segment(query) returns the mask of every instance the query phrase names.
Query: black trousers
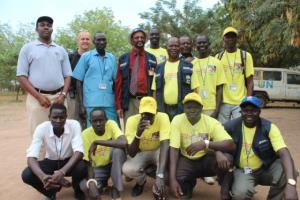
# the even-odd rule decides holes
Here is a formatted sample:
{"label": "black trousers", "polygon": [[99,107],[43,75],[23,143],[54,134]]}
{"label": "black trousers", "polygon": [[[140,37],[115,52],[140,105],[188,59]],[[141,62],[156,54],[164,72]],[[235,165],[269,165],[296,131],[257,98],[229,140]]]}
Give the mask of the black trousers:
{"label": "black trousers", "polygon": [[[28,167],[23,170],[22,174],[22,178],[23,182],[33,187],[37,190],[44,195],[48,197],[51,197],[57,193],[60,189],[54,189],[46,190],[43,185],[42,181],[35,175],[29,167]],[[79,195],[84,192],[82,192],[79,185],[81,180],[83,180],[87,175],[87,170],[86,166],[82,160],[81,160],[71,169],[70,169],[66,175],[67,176],[72,176],[72,186],[76,195]],[[41,161],[38,161],[40,167],[42,171],[46,174],[51,175],[53,174],[55,170],[58,170],[64,166],[69,160],[69,158],[61,161],[45,159]]]}

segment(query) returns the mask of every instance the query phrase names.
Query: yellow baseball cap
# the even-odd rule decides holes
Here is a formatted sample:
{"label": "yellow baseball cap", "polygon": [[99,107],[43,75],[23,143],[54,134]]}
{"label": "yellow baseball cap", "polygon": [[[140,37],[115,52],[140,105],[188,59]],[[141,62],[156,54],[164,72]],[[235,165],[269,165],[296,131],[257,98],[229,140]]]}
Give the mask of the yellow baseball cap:
{"label": "yellow baseball cap", "polygon": [[227,27],[223,32],[223,36],[224,36],[228,33],[232,32],[236,34],[237,36],[238,34],[238,33],[237,29],[236,29],[232,27]]}
{"label": "yellow baseball cap", "polygon": [[139,111],[139,113],[146,113],[144,112],[155,114],[157,113],[157,105],[156,101],[153,97],[147,96],[148,97],[143,97],[140,102]]}
{"label": "yellow baseball cap", "polygon": [[187,94],[184,99],[183,101],[183,105],[184,104],[189,101],[194,101],[202,105],[203,105],[201,97],[196,93],[194,92]]}

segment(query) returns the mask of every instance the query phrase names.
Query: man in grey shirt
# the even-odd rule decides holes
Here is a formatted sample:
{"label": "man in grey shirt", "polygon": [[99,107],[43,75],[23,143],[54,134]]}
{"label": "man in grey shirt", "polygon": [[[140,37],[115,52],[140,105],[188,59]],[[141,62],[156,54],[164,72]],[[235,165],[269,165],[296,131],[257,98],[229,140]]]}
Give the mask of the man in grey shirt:
{"label": "man in grey shirt", "polygon": [[51,36],[53,31],[53,18],[46,16],[42,16],[37,19],[36,26],[36,31],[38,34],[38,40],[25,44],[22,48],[19,55],[17,67],[17,78],[20,83],[22,88],[26,90],[28,94],[26,102],[26,107],[29,119],[30,129],[32,135],[37,125],[47,120],[48,120],[49,107],[53,103],[64,104],[66,95],[70,84],[72,72],[67,52],[60,46],[52,42]]}

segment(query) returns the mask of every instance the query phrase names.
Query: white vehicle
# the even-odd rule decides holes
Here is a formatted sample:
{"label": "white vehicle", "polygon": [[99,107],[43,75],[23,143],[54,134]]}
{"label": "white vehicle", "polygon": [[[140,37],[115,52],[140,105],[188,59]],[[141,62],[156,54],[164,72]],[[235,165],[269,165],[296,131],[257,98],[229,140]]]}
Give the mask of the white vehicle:
{"label": "white vehicle", "polygon": [[257,96],[262,102],[262,106],[265,107],[268,102],[281,101],[291,101],[295,102],[300,103],[300,72],[292,70],[280,68],[254,68],[255,73],[254,74],[254,96]]}

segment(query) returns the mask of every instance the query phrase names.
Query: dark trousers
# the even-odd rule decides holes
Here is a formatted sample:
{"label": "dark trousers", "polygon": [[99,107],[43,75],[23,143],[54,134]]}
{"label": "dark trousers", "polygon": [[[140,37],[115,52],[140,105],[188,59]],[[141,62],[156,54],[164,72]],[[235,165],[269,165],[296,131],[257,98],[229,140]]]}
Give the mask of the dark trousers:
{"label": "dark trousers", "polygon": [[[216,159],[215,154],[214,152],[208,152],[207,154],[200,158],[196,160],[192,160],[180,155],[178,162],[176,176],[177,180],[179,183],[184,194],[188,193],[188,191],[193,190],[196,184],[196,179],[201,177],[205,177],[218,176],[218,180],[220,185],[221,185],[222,187],[224,178],[228,172],[223,171],[218,168]],[[231,163],[232,162],[232,158],[229,154],[225,154],[226,158],[227,156]]]}
{"label": "dark trousers", "polygon": [[[60,189],[54,189],[46,190],[43,185],[42,181],[35,175],[29,167],[28,167],[23,170],[22,174],[22,178],[23,182],[30,185],[44,195],[48,197],[51,197],[57,193]],[[72,176],[72,186],[76,195],[78,195],[82,192],[79,185],[81,180],[83,180],[87,175],[87,170],[85,165],[83,161],[81,159],[71,170],[70,169],[66,175],[67,176]],[[45,174],[51,175],[53,174],[55,170],[59,170],[61,168],[67,163],[69,159],[66,159],[61,161],[45,159],[43,160],[38,162],[41,169]]]}

